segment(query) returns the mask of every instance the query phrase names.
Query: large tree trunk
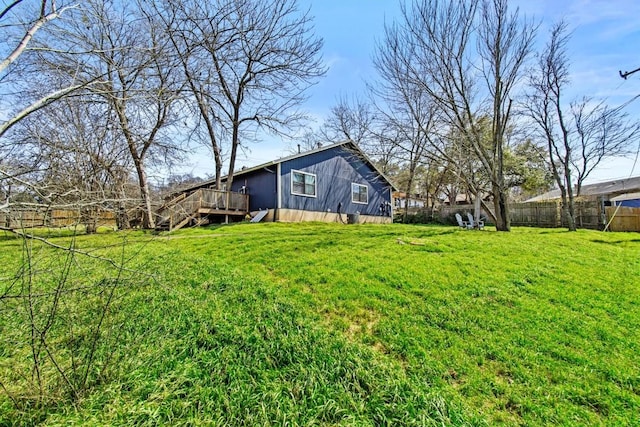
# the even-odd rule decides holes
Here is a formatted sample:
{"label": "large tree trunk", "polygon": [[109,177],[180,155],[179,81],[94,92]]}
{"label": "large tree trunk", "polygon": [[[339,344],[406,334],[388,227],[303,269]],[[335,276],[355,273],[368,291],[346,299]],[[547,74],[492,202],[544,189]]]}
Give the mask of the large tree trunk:
{"label": "large tree trunk", "polygon": [[125,113],[125,107],[117,100],[111,100],[119,119],[121,128],[123,132],[130,153],[134,161],[141,197],[144,204],[145,213],[142,222],[142,228],[147,229],[155,228],[155,224],[151,202],[151,197],[143,159],[137,148],[134,137],[129,127],[128,119]]}
{"label": "large tree trunk", "polygon": [[561,201],[561,206],[564,218],[567,224],[568,231],[577,231],[577,229],[574,212],[573,201],[570,202],[568,198]]}
{"label": "large tree trunk", "polygon": [[562,202],[567,222],[567,226],[569,231],[577,231],[576,219],[575,214],[575,207],[573,190],[572,185],[571,176],[568,174],[565,178],[567,183],[566,190],[566,195]]}
{"label": "large tree trunk", "polygon": [[495,218],[496,224],[496,229],[499,231],[510,231],[510,219],[508,201],[508,197],[506,193],[505,189],[493,183],[492,187],[492,191],[494,199]]}
{"label": "large tree trunk", "polygon": [[[231,195],[233,180],[234,176],[233,175],[235,167],[235,162],[237,154],[237,150],[239,143],[239,109],[237,106],[235,109],[234,116],[232,134],[232,140],[231,153],[229,161],[229,166],[226,184],[226,209],[229,210],[230,208]],[[228,215],[225,218],[225,223],[228,223]]]}
{"label": "large tree trunk", "polygon": [[411,190],[412,190],[415,173],[415,165],[413,161],[411,161],[409,172],[409,176],[407,180],[405,191],[405,208],[403,216],[403,223],[407,223],[408,217],[409,207],[409,203],[411,199]]}
{"label": "large tree trunk", "polygon": [[215,188],[219,190],[221,189],[221,177],[223,164],[221,152],[220,147],[216,145],[213,148],[214,153],[215,169]]}
{"label": "large tree trunk", "polygon": [[151,196],[145,169],[142,161],[136,161],[135,164],[136,171],[138,178],[141,197],[144,203],[145,211],[142,223],[142,228],[147,229],[151,229],[155,228],[154,212],[153,212]]}
{"label": "large tree trunk", "polygon": [[185,72],[194,95],[196,97],[198,106],[201,116],[205,123],[210,140],[210,142],[214,157],[215,169],[215,188],[219,190],[221,189],[221,175],[223,163],[220,146],[216,137],[214,126],[208,111],[208,107],[203,94],[195,88],[192,78],[185,65]]}

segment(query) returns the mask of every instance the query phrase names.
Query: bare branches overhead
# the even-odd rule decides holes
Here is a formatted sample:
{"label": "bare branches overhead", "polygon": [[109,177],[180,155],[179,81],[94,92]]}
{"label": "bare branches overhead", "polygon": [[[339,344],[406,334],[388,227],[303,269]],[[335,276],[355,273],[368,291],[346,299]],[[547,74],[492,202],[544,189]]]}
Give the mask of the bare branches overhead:
{"label": "bare branches overhead", "polygon": [[[466,144],[490,181],[497,229],[509,231],[508,199],[504,168],[507,129],[512,121],[512,99],[516,96],[524,71],[524,66],[531,52],[536,26],[519,15],[519,11],[510,9],[506,0],[474,0],[450,2],[441,2],[434,0],[416,0],[403,6],[400,21],[386,27],[384,40],[378,48],[374,60],[386,87],[382,90],[396,94],[396,100],[386,98],[396,106],[399,102],[408,107],[414,119],[422,113],[415,107],[419,105],[433,105],[423,111],[433,116],[437,123],[438,137],[430,136],[428,142],[440,155],[445,154],[443,142]],[[487,118],[490,124],[489,133],[485,132],[486,126],[480,124]]]}
{"label": "bare branches overhead", "polygon": [[198,111],[205,125],[216,159],[218,176],[221,168],[220,145],[224,143],[230,152],[227,186],[231,185],[237,151],[245,141],[252,140],[257,129],[278,133],[286,133],[295,129],[305,117],[297,109],[306,98],[305,90],[326,72],[319,55],[323,41],[313,35],[310,15],[300,8],[295,0],[260,0],[243,2],[224,0],[208,3],[189,0],[165,1],[163,13],[166,29],[174,43]]}
{"label": "bare branches overhead", "polygon": [[[65,123],[48,127],[47,119],[60,120],[60,116],[47,110],[72,95],[74,108],[84,105],[91,111],[101,110],[104,120],[98,120],[110,136],[108,140],[128,152],[128,160],[118,157],[119,169],[135,173],[146,212],[143,226],[154,227],[148,168],[158,165],[168,169],[194,135],[204,136],[212,150],[219,184],[224,156],[228,152],[230,187],[237,152],[245,143],[256,139],[257,132],[292,133],[306,118],[299,108],[306,97],[306,89],[326,72],[319,52],[323,41],[313,34],[312,19],[307,11],[300,9],[297,0],[219,0],[208,2],[189,0],[170,0],[123,2],[99,0],[71,3],[43,0],[39,2],[10,2],[0,13],[2,21],[27,4],[30,19],[16,21],[9,38],[0,44],[1,73],[11,72],[11,79],[3,79],[3,111],[9,103],[9,97],[25,104],[11,110],[8,119],[0,123],[1,150],[17,153],[19,141],[34,128],[42,130],[29,145],[38,156],[53,155],[51,145],[77,152],[79,144],[88,143],[80,132],[61,142],[58,130],[66,129]],[[31,116],[35,119],[19,131],[16,126]],[[44,163],[62,165],[54,155]],[[26,52],[29,60],[17,61]],[[96,147],[86,145],[87,154]],[[37,120],[43,120],[44,126],[37,126]]]}
{"label": "bare branches overhead", "polygon": [[530,91],[526,100],[526,112],[535,125],[537,136],[547,144],[549,167],[561,193],[564,215],[571,230],[576,231],[576,222],[574,208],[574,198],[579,196],[584,181],[604,159],[623,155],[629,152],[630,145],[635,141],[640,130],[640,122],[630,119],[622,109],[609,107],[604,102],[588,97],[567,101],[565,93],[570,85],[569,60],[567,45],[569,41],[568,25],[562,20],[552,27],[545,47],[538,57],[537,66],[529,78]]}

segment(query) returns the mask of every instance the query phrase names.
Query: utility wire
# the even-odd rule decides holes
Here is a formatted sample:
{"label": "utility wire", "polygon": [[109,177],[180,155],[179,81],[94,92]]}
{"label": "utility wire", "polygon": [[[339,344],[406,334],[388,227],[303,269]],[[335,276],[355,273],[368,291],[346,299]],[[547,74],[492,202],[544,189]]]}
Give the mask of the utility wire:
{"label": "utility wire", "polygon": [[[639,141],[635,157],[634,162],[632,166],[631,171],[628,178],[631,178],[633,175],[638,162],[638,160],[640,156],[640,143]],[[606,225],[604,229],[605,233],[607,231],[622,205],[618,204],[611,218]]]}
{"label": "utility wire", "polygon": [[[640,142],[639,142],[634,161],[628,179],[632,177],[634,173],[636,167],[640,156]],[[615,218],[619,210],[622,205],[618,204],[613,214],[608,222],[603,230],[606,232]],[[630,71],[623,72],[619,70],[620,77],[626,80],[631,75],[639,71],[640,71],[640,68]],[[615,111],[619,111],[621,110],[640,97],[640,94],[633,97],[629,100],[616,108]],[[621,83],[618,88],[623,84]]]}

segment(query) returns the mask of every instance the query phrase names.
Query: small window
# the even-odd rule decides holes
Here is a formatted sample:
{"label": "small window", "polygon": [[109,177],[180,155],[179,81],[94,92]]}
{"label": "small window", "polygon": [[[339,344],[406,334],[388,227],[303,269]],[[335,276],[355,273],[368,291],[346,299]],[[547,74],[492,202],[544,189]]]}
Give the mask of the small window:
{"label": "small window", "polygon": [[316,190],[316,175],[308,173],[297,171],[292,171],[292,177],[291,190],[292,194],[313,197],[317,197]]}
{"label": "small window", "polygon": [[368,204],[368,186],[359,184],[352,183],[352,202],[362,204]]}

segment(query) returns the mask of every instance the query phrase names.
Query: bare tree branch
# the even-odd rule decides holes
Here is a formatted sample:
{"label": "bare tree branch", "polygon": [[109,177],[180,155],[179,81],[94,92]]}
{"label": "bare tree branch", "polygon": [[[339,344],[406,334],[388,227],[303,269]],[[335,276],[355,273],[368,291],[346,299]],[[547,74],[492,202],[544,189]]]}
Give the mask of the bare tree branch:
{"label": "bare tree branch", "polygon": [[[15,48],[0,64],[0,73],[4,72],[7,67],[17,60],[27,47],[37,31],[48,22],[57,18],[67,10],[79,7],[76,5],[68,6],[58,9],[55,7],[55,2],[51,2],[51,9],[47,14],[46,10],[47,0],[41,0],[41,15],[27,30],[25,34]],[[15,1],[5,9],[0,17],[0,19],[12,8],[17,5],[21,1]]]}

